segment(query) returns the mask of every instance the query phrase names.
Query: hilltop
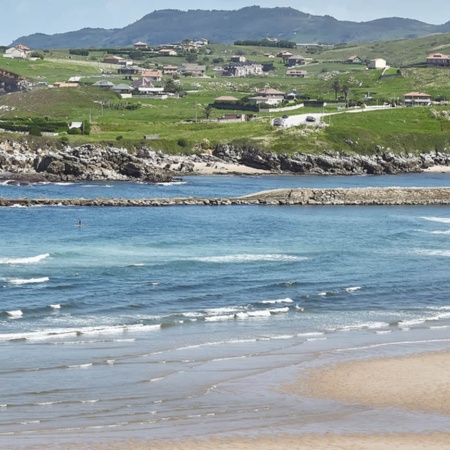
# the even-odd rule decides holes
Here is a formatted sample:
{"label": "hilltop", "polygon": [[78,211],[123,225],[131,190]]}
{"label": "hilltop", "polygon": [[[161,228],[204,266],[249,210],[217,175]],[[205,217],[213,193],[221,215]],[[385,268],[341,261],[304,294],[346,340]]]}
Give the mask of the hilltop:
{"label": "hilltop", "polygon": [[127,46],[137,41],[144,41],[150,44],[177,42],[187,38],[198,39],[207,37],[211,42],[229,44],[237,40],[258,40],[270,37],[302,43],[338,43],[365,42],[419,37],[432,34],[450,32],[450,21],[441,25],[431,25],[417,20],[398,18],[387,18],[364,22],[340,21],[330,16],[322,16],[307,14],[289,7],[263,8],[256,5],[232,11],[220,10],[196,10],[182,11],[169,9],[152,12],[134,23],[119,29],[86,28],[81,30],[51,35],[40,33],[20,37],[11,45],[24,44],[31,48],[99,48]]}

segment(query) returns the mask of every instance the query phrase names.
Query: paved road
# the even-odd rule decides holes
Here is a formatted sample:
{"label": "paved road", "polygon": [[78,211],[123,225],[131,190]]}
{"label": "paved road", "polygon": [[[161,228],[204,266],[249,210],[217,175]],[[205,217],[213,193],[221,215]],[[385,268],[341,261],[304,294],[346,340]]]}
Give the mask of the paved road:
{"label": "paved road", "polygon": [[[282,119],[282,125],[277,125],[286,128],[302,125],[318,126],[321,122],[323,117],[346,113],[359,113],[385,109],[389,109],[392,107],[389,105],[384,105],[382,106],[369,106],[365,108],[349,109],[344,110],[331,113],[310,113],[302,114],[290,115],[286,118]],[[313,117],[316,121],[307,121],[307,117]],[[282,116],[280,116],[272,120],[272,125],[274,125],[274,122]]]}

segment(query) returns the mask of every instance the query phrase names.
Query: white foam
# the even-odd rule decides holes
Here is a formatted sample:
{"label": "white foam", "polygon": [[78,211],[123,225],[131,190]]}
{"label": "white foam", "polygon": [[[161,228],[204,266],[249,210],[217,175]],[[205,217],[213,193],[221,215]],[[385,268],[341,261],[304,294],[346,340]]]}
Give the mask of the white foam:
{"label": "white foam", "polygon": [[390,326],[390,324],[385,322],[366,322],[368,323],[363,323],[348,325],[343,327],[338,330],[341,331],[348,331],[362,329],[371,329],[384,328]]}
{"label": "white foam", "polygon": [[430,234],[441,235],[448,235],[450,234],[450,230],[445,230],[447,231],[433,231],[429,232]]}
{"label": "white foam", "polygon": [[410,327],[412,325],[419,325],[425,323],[425,321],[428,319],[424,318],[416,318],[418,319],[405,320],[401,320],[403,321],[399,322],[398,326],[402,328],[406,327]]}
{"label": "white foam", "polygon": [[270,317],[271,313],[270,310],[264,310],[262,311],[249,311],[248,314],[249,317]]}
{"label": "white foam", "polygon": [[20,310],[13,310],[11,311],[6,311],[7,315],[8,315],[13,318],[19,318],[23,316],[23,312]]}
{"label": "white foam", "polygon": [[41,278],[19,279],[10,279],[7,281],[11,284],[20,285],[29,284],[33,284],[44,283],[49,281],[49,277],[43,277]]}
{"label": "white foam", "polygon": [[289,307],[283,307],[285,308],[280,308],[270,309],[270,313],[272,314],[276,314],[285,313],[289,312]]}
{"label": "white foam", "polygon": [[257,254],[239,254],[237,255],[216,256],[210,257],[206,257],[194,258],[193,260],[201,262],[220,263],[242,263],[264,261],[278,261],[282,262],[291,261],[301,261],[309,258],[304,257],[300,257],[288,255],[278,254],[269,254],[265,255]]}
{"label": "white foam", "polygon": [[435,256],[450,257],[450,250],[430,249],[417,249],[413,252],[420,255],[429,256]]}
{"label": "white foam", "polygon": [[61,305],[59,304],[52,304],[51,303],[50,308],[55,309],[61,309]]}
{"label": "white foam", "polygon": [[288,303],[292,303],[295,301],[289,298],[284,298],[286,299],[271,300],[267,300],[261,301],[258,303],[263,304],[279,304]]}
{"label": "white foam", "polygon": [[429,221],[437,222],[442,223],[450,223],[450,218],[437,217],[429,216],[431,217],[424,216],[426,217],[422,217],[422,219]]}
{"label": "white foam", "polygon": [[297,334],[297,337],[308,337],[321,336],[325,334],[324,332],[305,332],[307,333],[303,333]]}
{"label": "white foam", "polygon": [[51,255],[47,253],[43,254],[32,257],[16,258],[0,258],[0,264],[32,264],[37,263],[45,259]]}
{"label": "white foam", "polygon": [[344,289],[349,293],[358,291],[362,289],[362,287],[358,286],[356,287],[351,287]]}
{"label": "white foam", "polygon": [[235,317],[234,313],[233,315],[219,315],[215,316],[205,317],[205,321],[208,322],[212,322],[223,321],[232,319],[236,318]]}
{"label": "white foam", "polygon": [[73,369],[77,368],[82,369],[86,369],[91,367],[94,365],[91,363],[86,363],[88,364],[72,365],[68,365],[67,368]]}

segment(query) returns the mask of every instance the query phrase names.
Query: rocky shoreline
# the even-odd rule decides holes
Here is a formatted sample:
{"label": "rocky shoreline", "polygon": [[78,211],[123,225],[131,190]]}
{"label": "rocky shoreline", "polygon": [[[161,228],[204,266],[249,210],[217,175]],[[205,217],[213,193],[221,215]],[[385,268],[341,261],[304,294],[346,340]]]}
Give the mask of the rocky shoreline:
{"label": "rocky shoreline", "polygon": [[170,182],[184,175],[195,175],[225,173],[259,173],[315,175],[376,175],[420,172],[436,166],[450,166],[450,154],[442,152],[434,152],[417,155],[411,154],[395,154],[389,151],[380,151],[375,155],[353,155],[336,152],[326,152],[321,155],[314,155],[301,153],[283,154],[262,151],[253,147],[242,148],[231,145],[219,145],[214,149],[200,154],[170,155],[146,148],[141,149],[134,153],[129,153],[126,149],[87,144],[74,148],[67,146],[61,149],[49,148],[32,149],[28,142],[0,141],[0,172],[8,173],[10,179],[20,183],[31,183],[39,181],[59,182],[94,181],[138,181],[151,183]]}
{"label": "rocky shoreline", "polygon": [[71,199],[62,199],[0,198],[0,207],[64,206],[91,207],[147,207],[182,206],[216,206],[249,205],[296,206],[309,206],[380,205],[450,205],[450,188],[392,188],[306,189],[282,189],[260,192],[242,197],[224,198],[155,198],[133,199],[114,198],[108,199],[104,198],[84,199],[77,198]]}

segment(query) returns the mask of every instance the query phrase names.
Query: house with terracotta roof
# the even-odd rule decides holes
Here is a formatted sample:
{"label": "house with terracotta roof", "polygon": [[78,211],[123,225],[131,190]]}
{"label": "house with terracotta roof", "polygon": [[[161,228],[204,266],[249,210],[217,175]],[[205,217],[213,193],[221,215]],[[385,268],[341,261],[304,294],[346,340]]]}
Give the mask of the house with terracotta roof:
{"label": "house with terracotta roof", "polygon": [[350,64],[361,64],[363,63],[362,59],[358,56],[357,55],[353,55],[349,57],[348,57],[345,63]]}
{"label": "house with terracotta roof", "polygon": [[124,65],[126,64],[126,60],[123,58],[118,56],[114,56],[110,55],[112,56],[108,56],[103,59],[103,62],[109,64],[120,64]]}
{"label": "house with terracotta roof", "polygon": [[162,56],[177,56],[177,52],[175,50],[168,48],[163,48],[158,51],[158,53]]}
{"label": "house with terracotta roof", "polygon": [[164,87],[155,87],[151,81],[151,80],[145,77],[139,78],[141,79],[136,80],[132,83],[132,87],[140,93],[143,94],[156,94],[160,93],[164,91]]}
{"label": "house with terracotta roof", "polygon": [[450,65],[450,55],[446,55],[441,53],[435,53],[429,55],[426,60],[427,65],[433,67],[449,67]]}
{"label": "house with terracotta roof", "polygon": [[163,71],[163,75],[168,76],[172,76],[177,74],[179,69],[178,66],[172,65],[164,65],[162,71]]}
{"label": "house with terracotta roof", "polygon": [[142,72],[142,77],[143,77],[153,82],[158,82],[162,81],[162,71],[158,70],[146,70]]}
{"label": "house with terracotta roof", "polygon": [[431,96],[428,94],[421,92],[409,92],[411,93],[404,94],[404,102],[405,106],[430,106],[431,104]]}
{"label": "house with terracotta roof", "polygon": [[23,59],[21,60],[29,59],[30,55],[30,49],[27,47],[21,44],[20,44],[15,47],[8,48],[5,52],[3,56],[3,57],[13,59]]}

